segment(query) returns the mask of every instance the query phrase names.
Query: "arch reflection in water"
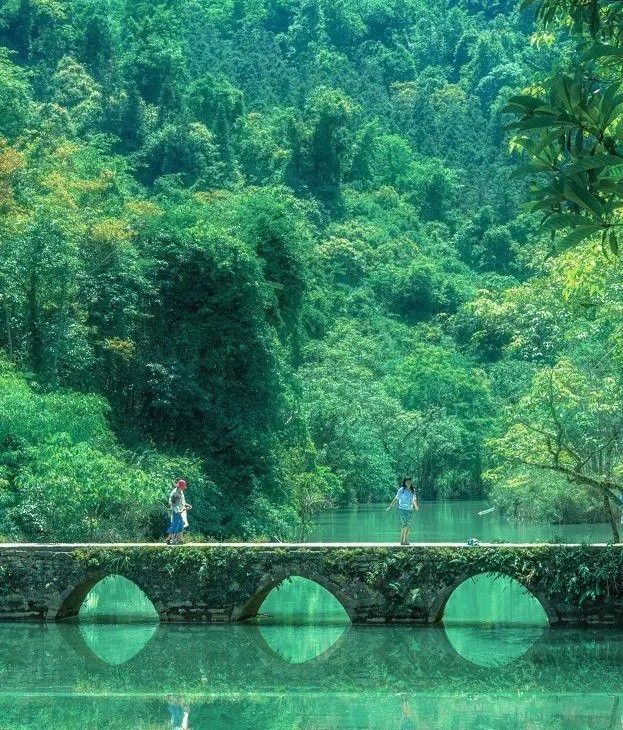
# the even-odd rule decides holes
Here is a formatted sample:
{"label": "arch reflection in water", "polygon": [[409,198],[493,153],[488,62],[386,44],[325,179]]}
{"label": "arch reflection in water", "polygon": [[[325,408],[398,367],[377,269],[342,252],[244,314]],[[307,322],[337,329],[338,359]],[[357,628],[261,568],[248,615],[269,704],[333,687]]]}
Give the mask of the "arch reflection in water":
{"label": "arch reflection in water", "polygon": [[539,601],[518,582],[506,576],[495,574],[482,574],[466,581],[457,587],[446,604],[443,621],[447,637],[456,652],[472,663],[487,667],[499,666],[510,663],[525,653],[539,640],[548,624],[547,616]]}
{"label": "arch reflection in water", "polygon": [[523,655],[542,637],[544,629],[533,627],[520,628],[514,627],[482,627],[450,626],[445,630],[449,642],[457,653],[473,664],[484,667],[500,667],[511,663]]}
{"label": "arch reflection in water", "polygon": [[112,624],[80,623],[80,632],[88,648],[100,659],[110,665],[120,665],[130,660],[141,652],[156,632],[157,624]]}
{"label": "arch reflection in water", "polygon": [[126,662],[138,654],[145,646],[155,633],[158,623],[158,615],[153,605],[144,593],[132,582],[120,576],[109,576],[94,586],[85,599],[79,611],[80,632],[89,649],[99,658],[109,664],[118,665]]}
{"label": "arch reflection in water", "polygon": [[337,599],[327,590],[313,581],[297,576],[293,576],[271,591],[262,604],[258,621],[260,625],[260,632],[268,645],[278,656],[291,663],[298,664],[317,658],[333,647],[351,624],[346,612]]}

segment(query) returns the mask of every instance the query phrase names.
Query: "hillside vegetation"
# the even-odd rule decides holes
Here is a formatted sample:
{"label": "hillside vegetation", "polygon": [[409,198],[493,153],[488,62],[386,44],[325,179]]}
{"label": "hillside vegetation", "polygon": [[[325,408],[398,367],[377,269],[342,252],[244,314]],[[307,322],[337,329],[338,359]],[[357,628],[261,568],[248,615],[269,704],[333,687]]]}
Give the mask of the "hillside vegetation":
{"label": "hillside vegetation", "polygon": [[599,514],[582,486],[566,487],[565,475],[534,476],[534,444],[513,422],[519,412],[546,429],[544,404],[571,391],[598,404],[588,417],[582,401],[563,413],[580,437],[593,427],[618,428],[618,351],[611,347],[621,311],[615,297],[598,303],[590,292],[619,291],[616,262],[601,268],[591,244],[549,260],[550,239],[535,214],[520,208],[528,187],[517,175],[502,112],[509,98],[566,61],[571,41],[532,43],[533,15],[503,1],[337,0],[4,0],[0,9],[0,533],[29,540],[158,538],[164,526],[163,508],[173,479],[187,478],[195,533],[218,538],[296,537],[306,533],[315,510],[334,504],[387,499],[401,475],[412,473],[422,499],[482,497],[490,488],[510,512],[558,520]]}

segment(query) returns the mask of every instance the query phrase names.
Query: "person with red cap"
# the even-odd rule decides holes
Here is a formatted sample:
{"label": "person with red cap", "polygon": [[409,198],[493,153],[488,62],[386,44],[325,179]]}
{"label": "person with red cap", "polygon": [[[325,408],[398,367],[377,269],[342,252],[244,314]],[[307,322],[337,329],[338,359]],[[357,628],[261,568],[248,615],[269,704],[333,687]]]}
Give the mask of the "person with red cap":
{"label": "person with red cap", "polygon": [[186,518],[187,510],[192,509],[192,506],[186,502],[184,493],[187,489],[187,484],[185,480],[181,479],[177,481],[175,488],[171,492],[169,496],[169,505],[172,512],[171,523],[167,531],[167,537],[166,542],[171,545],[176,544],[183,544],[182,536],[184,529],[189,525]]}

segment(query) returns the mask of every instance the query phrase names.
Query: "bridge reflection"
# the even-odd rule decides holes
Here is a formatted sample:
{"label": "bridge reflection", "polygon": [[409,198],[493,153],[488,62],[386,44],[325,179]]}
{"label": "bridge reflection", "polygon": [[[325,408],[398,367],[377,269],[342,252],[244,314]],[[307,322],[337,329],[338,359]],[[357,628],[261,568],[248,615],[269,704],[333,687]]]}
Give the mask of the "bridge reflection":
{"label": "bridge reflection", "polygon": [[[282,649],[280,656],[268,645],[260,627],[247,625],[202,627],[160,625],[141,651],[123,664],[106,664],[86,643],[79,626],[71,624],[41,626],[0,626],[0,658],[4,692],[49,690],[73,692],[79,686],[82,691],[120,693],[182,687],[189,693],[245,693],[252,687],[259,692],[299,692],[303,683],[325,692],[376,691],[389,686],[395,692],[411,692],[415,681],[419,692],[491,692],[521,686],[524,692],[620,692],[620,667],[623,662],[623,631],[561,630],[543,633],[538,638],[532,629],[505,629],[503,638],[497,629],[471,629],[471,658],[498,656],[497,669],[491,673],[491,661],[473,662],[458,654],[442,628],[376,628],[348,626],[330,650],[304,662],[288,662],[283,655],[300,656],[298,645],[309,638],[310,655],[316,640],[310,634],[293,632],[291,627],[272,627]],[[105,631],[110,627],[94,625],[93,632],[101,632],[97,640],[100,647],[119,638]],[[504,642],[527,650],[519,656],[507,653]],[[134,645],[144,636],[140,626],[127,626],[128,632],[135,632]]]}
{"label": "bridge reflection", "polygon": [[[471,663],[485,667],[499,666],[514,661],[528,650],[539,638],[547,621],[546,615],[536,600],[517,582],[498,575],[481,575],[463,583],[453,593],[445,608],[444,619],[446,637],[454,651]],[[325,660],[342,646],[350,623],[348,616],[337,599],[323,587],[307,579],[295,575],[272,590],[265,599],[258,615],[253,621],[258,627],[257,639],[262,649],[272,653],[278,659],[293,664]],[[68,635],[78,653],[94,656],[111,665],[118,665],[129,661],[141,651],[155,634],[158,616],[145,594],[131,582],[119,576],[112,576],[97,583],[86,598],[80,611],[80,636]],[[401,642],[411,645],[418,642],[417,634],[402,635]],[[522,631],[507,631],[510,624],[524,626]],[[138,621],[143,622],[138,627],[131,624]],[[114,621],[109,625],[100,625],[107,621]]]}

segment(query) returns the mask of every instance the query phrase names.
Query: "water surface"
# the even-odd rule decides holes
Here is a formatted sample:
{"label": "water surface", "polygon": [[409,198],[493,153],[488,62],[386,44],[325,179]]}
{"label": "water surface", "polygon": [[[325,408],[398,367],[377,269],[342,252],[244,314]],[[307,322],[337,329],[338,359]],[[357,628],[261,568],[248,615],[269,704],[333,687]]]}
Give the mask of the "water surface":
{"label": "water surface", "polygon": [[[623,658],[623,631],[543,631],[528,647],[498,666],[472,661],[458,653],[443,629],[346,627],[333,650],[302,662],[290,661],[267,642],[259,626],[243,625],[216,627],[160,626],[138,654],[121,664],[108,663],[94,654],[77,625],[0,626],[0,702],[4,726],[13,730],[144,729],[184,727],[196,730],[268,729],[273,730],[405,730],[410,726],[435,730],[524,730],[532,728],[592,730],[620,727],[620,705]],[[488,654],[526,638],[521,629],[471,629],[471,640],[475,653]],[[109,652],[128,639],[128,630],[141,634],[141,626],[93,626],[94,631],[103,630],[98,645],[109,644]],[[311,636],[306,627],[286,626],[279,640],[282,648],[291,645],[290,654],[296,654]]]}
{"label": "water surface", "polygon": [[[411,542],[464,542],[472,536],[482,541],[517,542],[607,542],[613,540],[609,525],[605,523],[558,525],[514,522],[503,517],[497,509],[484,515],[477,514],[492,507],[489,503],[481,501],[422,502],[420,511],[415,513],[410,536]],[[322,512],[317,517],[315,528],[309,537],[309,541],[340,542],[382,542],[395,543],[399,541],[400,530],[398,510],[386,511],[389,502],[381,504],[361,504]]]}

